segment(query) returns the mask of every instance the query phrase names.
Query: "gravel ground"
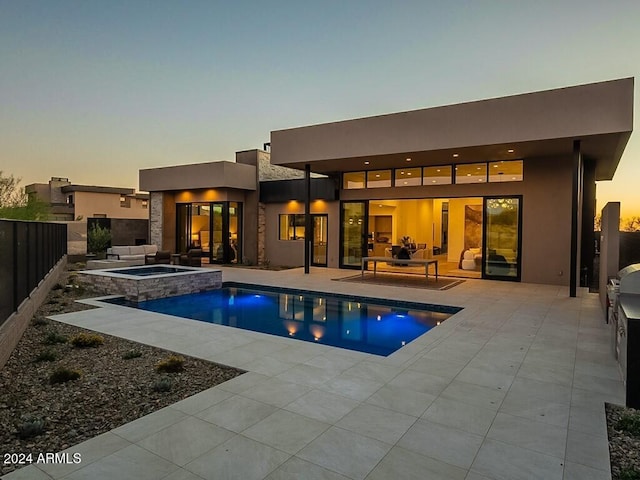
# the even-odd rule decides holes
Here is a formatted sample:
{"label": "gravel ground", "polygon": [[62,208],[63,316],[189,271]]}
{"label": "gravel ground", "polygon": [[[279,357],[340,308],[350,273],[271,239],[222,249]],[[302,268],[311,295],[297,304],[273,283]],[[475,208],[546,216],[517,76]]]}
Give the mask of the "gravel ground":
{"label": "gravel ground", "polygon": [[640,480],[640,432],[631,433],[617,424],[621,418],[626,417],[636,418],[640,427],[640,411],[612,404],[606,404],[607,424],[612,475],[612,480]]}
{"label": "gravel ground", "polygon": [[[87,292],[75,286],[74,272],[70,272],[63,281],[68,286],[56,285],[34,317],[10,359],[0,372],[0,455],[11,453],[35,454],[60,451],[239,375],[244,371],[185,356],[184,371],[177,373],[158,373],[155,366],[174,353],[103,334],[104,344],[93,348],[75,348],[68,342],[49,345],[45,343],[52,333],[71,339],[76,334],[90,331],[45,319],[49,315],[92,308],[74,302],[75,299],[95,296],[94,292]],[[48,377],[60,366],[82,372],[79,379],[52,385]],[[25,439],[20,437],[19,430],[26,420],[35,418],[43,420],[43,432]],[[167,377],[171,385],[169,392],[156,392],[153,388],[158,381]],[[46,351],[54,354],[55,361],[37,361],[36,357]],[[13,471],[17,466],[1,462],[0,475]],[[128,359],[122,357],[130,351],[140,352],[140,357]]]}

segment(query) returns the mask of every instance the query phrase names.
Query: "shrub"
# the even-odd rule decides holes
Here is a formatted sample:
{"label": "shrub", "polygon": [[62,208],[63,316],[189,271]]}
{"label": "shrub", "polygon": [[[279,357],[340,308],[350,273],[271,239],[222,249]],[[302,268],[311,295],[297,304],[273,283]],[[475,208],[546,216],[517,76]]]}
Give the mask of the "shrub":
{"label": "shrub", "polygon": [[57,283],[51,288],[54,290],[60,290],[64,288],[63,284]]}
{"label": "shrub", "polygon": [[121,357],[125,360],[127,360],[141,357],[142,355],[142,353],[140,351],[136,350],[131,350],[127,352]]}
{"label": "shrub", "polygon": [[38,316],[33,319],[32,322],[34,326],[38,327],[46,325],[49,323],[47,319],[43,317]]}
{"label": "shrub", "polygon": [[626,414],[621,417],[616,424],[615,429],[625,431],[635,436],[640,436],[640,413],[635,413],[633,414]]}
{"label": "shrub", "polygon": [[61,335],[54,331],[51,331],[45,336],[44,343],[50,345],[52,345],[60,343],[66,343],[67,341],[67,337],[63,335]]}
{"label": "shrub", "polygon": [[166,392],[171,390],[172,384],[171,379],[168,377],[163,377],[161,378],[156,380],[154,383],[152,387],[153,391],[158,392]]}
{"label": "shrub", "polygon": [[621,470],[618,478],[621,480],[640,480],[640,472],[631,466],[630,468],[626,468]]}
{"label": "shrub", "polygon": [[46,349],[39,353],[35,359],[35,362],[55,361],[57,357],[56,353],[50,349]]}
{"label": "shrub", "polygon": [[22,423],[18,427],[18,436],[23,439],[30,438],[42,434],[44,431],[45,422],[42,418],[33,416],[26,416],[22,418]]}
{"label": "shrub", "polygon": [[77,370],[72,370],[64,367],[60,367],[51,374],[49,378],[51,384],[64,383],[69,381],[78,379],[81,375],[81,372]]}
{"label": "shrub", "polygon": [[111,233],[109,229],[102,227],[96,223],[94,223],[87,233],[87,248],[88,252],[100,255],[105,253],[111,241]]}
{"label": "shrub", "polygon": [[84,333],[80,333],[71,338],[70,342],[74,347],[81,348],[97,347],[104,343],[104,339],[101,335],[95,334]]}
{"label": "shrub", "polygon": [[184,370],[184,365],[185,359],[180,356],[172,355],[157,364],[156,369],[158,372],[175,373],[180,372]]}

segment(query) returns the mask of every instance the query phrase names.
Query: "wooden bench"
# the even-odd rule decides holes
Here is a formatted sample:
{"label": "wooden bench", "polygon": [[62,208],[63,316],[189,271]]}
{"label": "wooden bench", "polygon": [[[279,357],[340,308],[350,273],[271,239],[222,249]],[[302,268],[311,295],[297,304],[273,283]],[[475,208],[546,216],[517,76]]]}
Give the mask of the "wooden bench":
{"label": "wooden bench", "polygon": [[367,262],[373,262],[373,273],[375,278],[377,267],[377,263],[380,262],[395,265],[424,265],[425,269],[425,276],[428,282],[428,271],[429,265],[433,264],[435,267],[435,279],[438,280],[438,260],[430,259],[401,259],[389,257],[381,257],[377,256],[375,257],[362,257],[361,262],[361,274],[364,278],[365,267]]}

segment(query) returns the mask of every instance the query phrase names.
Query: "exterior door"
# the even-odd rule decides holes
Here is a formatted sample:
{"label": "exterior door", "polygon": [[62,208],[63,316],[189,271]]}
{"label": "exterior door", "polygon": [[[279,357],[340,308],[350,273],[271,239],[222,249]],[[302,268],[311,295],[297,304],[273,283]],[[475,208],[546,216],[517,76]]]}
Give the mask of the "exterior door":
{"label": "exterior door", "polygon": [[312,214],[312,266],[327,266],[327,241],[328,235],[327,231],[328,219],[328,215],[324,214]]}
{"label": "exterior door", "polygon": [[512,196],[508,197],[484,197],[483,236],[483,244],[482,277],[489,279],[520,281],[521,275],[521,236],[522,196]]}
{"label": "exterior door", "polygon": [[367,252],[367,234],[368,202],[364,201],[358,201],[356,202],[342,202],[341,207],[341,220],[340,268],[361,268],[361,261],[364,252]]}

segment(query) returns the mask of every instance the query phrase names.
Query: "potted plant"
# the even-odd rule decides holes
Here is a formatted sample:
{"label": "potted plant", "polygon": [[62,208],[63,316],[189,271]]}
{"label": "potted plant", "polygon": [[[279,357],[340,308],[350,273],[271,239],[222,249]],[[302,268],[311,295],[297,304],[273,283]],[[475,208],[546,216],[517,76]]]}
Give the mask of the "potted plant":
{"label": "potted plant", "polygon": [[111,241],[111,234],[109,229],[102,227],[96,223],[89,228],[87,235],[87,251],[96,255],[97,260],[106,258],[106,251]]}

